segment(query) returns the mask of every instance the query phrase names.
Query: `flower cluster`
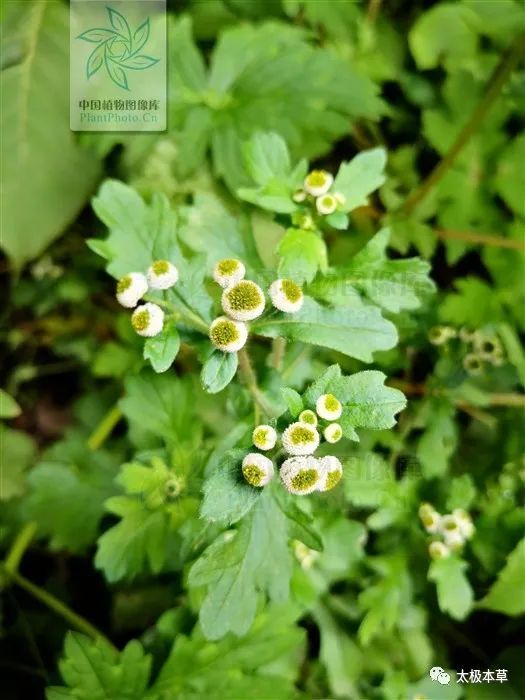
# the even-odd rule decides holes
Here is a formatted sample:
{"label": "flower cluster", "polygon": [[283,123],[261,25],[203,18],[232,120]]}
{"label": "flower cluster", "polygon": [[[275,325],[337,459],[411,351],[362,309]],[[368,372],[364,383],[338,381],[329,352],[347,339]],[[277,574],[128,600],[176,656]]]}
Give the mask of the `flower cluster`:
{"label": "flower cluster", "polygon": [[116,296],[119,303],[126,308],[134,308],[131,320],[134,330],[143,337],[152,337],[157,335],[162,331],[164,323],[164,312],[158,304],[150,302],[137,306],[139,302],[150,289],[157,291],[169,289],[178,281],[179,275],[176,266],[167,260],[157,260],[151,264],[145,275],[140,272],[131,272],[117,281]]}
{"label": "flower cluster", "polygon": [[[252,321],[261,316],[265,309],[266,302],[263,290],[253,281],[244,279],[246,270],[244,265],[241,261],[234,259],[223,259],[216,264],[213,271],[213,279],[223,288],[221,303],[224,315],[215,319],[210,326],[209,336],[215,348],[225,352],[231,353],[239,351],[246,343],[248,336],[247,322]],[[279,279],[270,284],[269,295],[274,307],[286,313],[294,313],[300,310],[304,301],[304,297],[301,287],[291,280],[285,279]]]}
{"label": "flower cluster", "polygon": [[504,351],[500,340],[497,335],[486,330],[473,330],[463,327],[458,331],[451,326],[439,325],[430,329],[428,336],[431,343],[437,346],[446,346],[452,339],[458,339],[469,351],[462,357],[462,364],[467,373],[471,375],[478,375],[482,373],[485,363],[500,367],[504,361]]}
{"label": "flower cluster", "polygon": [[474,533],[475,529],[469,514],[464,509],[454,509],[452,513],[442,515],[436,511],[430,503],[423,503],[419,509],[419,516],[426,531],[436,538],[429,544],[429,554],[434,559],[438,559],[448,557],[452,551],[460,551],[467,540],[470,540]]}
{"label": "flower cluster", "polygon": [[[320,427],[325,441],[329,443],[337,442],[342,436],[341,426],[333,421],[341,416],[342,406],[336,397],[330,394],[324,394],[316,401],[316,412],[308,409],[301,412],[297,420],[289,424],[283,431],[281,437],[281,445],[287,457],[281,464],[279,473],[281,481],[288,491],[295,495],[306,495],[316,491],[328,491],[335,487],[342,477],[342,464],[338,458],[330,455],[318,458],[313,455],[321,443]],[[265,486],[273,477],[275,472],[274,461],[265,455],[254,452],[245,457],[242,464],[243,477],[251,485],[257,487]],[[278,440],[277,430],[269,425],[259,425],[253,431],[252,440],[255,447],[264,452],[274,449]]]}
{"label": "flower cluster", "polygon": [[331,174],[323,170],[313,170],[305,178],[303,184],[303,188],[296,191],[292,198],[297,203],[301,203],[305,201],[310,197],[315,200],[315,207],[318,213],[322,215],[329,215],[344,206],[345,202],[345,198],[340,192],[330,192],[334,179]]}

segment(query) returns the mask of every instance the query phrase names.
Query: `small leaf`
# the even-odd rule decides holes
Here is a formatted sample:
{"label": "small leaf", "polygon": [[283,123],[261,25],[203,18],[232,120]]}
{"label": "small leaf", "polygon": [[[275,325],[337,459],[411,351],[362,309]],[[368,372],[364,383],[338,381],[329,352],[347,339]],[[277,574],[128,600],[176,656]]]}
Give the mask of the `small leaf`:
{"label": "small leaf", "polygon": [[285,387],[280,390],[282,394],[292,418],[296,418],[300,414],[304,407],[302,398],[296,391],[290,388]]}
{"label": "small leaf", "polygon": [[86,31],[76,37],[77,39],[81,39],[88,42],[93,43],[100,43],[106,41],[111,38],[117,36],[115,32],[111,30],[102,28],[95,28]]}
{"label": "small leaf", "polygon": [[131,39],[131,32],[127,21],[123,15],[119,12],[111,7],[106,7],[112,27],[118,32]]}
{"label": "small leaf", "polygon": [[428,578],[436,583],[439,606],[442,612],[449,613],[454,619],[463,620],[471,610],[473,601],[473,592],[469,582],[464,572],[467,566],[466,562],[456,556],[451,556],[446,558],[438,560],[432,562],[429,569]]}
{"label": "small leaf", "polygon": [[180,337],[177,328],[173,325],[164,328],[160,334],[145,341],[144,346],[143,356],[145,360],[149,360],[154,371],[161,374],[170,368],[177,355],[180,347]]}
{"label": "small leaf", "polygon": [[479,602],[480,607],[512,616],[522,615],[525,611],[525,592],[524,588],[525,576],[525,538],[523,538],[509,555],[503,569],[499,572],[498,577],[486,596]]}
{"label": "small leaf", "polygon": [[128,58],[122,59],[119,63],[119,65],[129,69],[138,70],[142,70],[150,67],[154,65],[159,62],[159,59],[150,56],[144,55],[135,55]]}
{"label": "small leaf", "polygon": [[368,196],[385,182],[384,168],[386,163],[386,152],[382,147],[361,152],[349,162],[343,163],[340,167],[332,189],[345,197],[344,210],[348,212],[358,207],[368,205]]}
{"label": "small leaf", "polygon": [[262,493],[264,489],[251,487],[243,478],[241,467],[242,460],[247,453],[247,450],[235,449],[225,455],[210,477],[206,481],[203,488],[204,497],[200,513],[201,517],[225,526],[235,523],[247,514],[255,504]]}
{"label": "small leaf", "polygon": [[213,394],[220,392],[231,382],[237,370],[238,362],[237,353],[225,353],[215,349],[203,366],[201,373],[201,380],[203,387],[208,393]]}
{"label": "small leaf", "polygon": [[326,272],[327,264],[327,253],[326,246],[322,238],[316,232],[290,228],[277,246],[280,259],[278,271],[280,276],[292,279],[299,283],[304,282],[310,282],[314,277],[319,269]]}
{"label": "small leaf", "polygon": [[124,71],[113,59],[109,58],[106,53],[105,58],[105,62],[108,73],[112,81],[116,84],[124,89],[129,90],[128,86],[127,77]]}
{"label": "small leaf", "polygon": [[149,37],[150,29],[150,22],[149,17],[135,30],[133,37],[133,50],[136,52],[140,51],[144,46],[146,44]]}
{"label": "small leaf", "polygon": [[6,392],[0,388],[0,418],[5,418],[9,419],[17,416],[21,414],[21,409],[17,402]]}

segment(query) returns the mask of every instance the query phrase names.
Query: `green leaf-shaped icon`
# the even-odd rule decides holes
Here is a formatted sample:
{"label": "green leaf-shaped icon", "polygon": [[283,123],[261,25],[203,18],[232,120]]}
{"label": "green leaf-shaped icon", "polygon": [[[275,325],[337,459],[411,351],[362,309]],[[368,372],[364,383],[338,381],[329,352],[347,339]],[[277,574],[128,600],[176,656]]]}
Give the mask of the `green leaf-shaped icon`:
{"label": "green leaf-shaped icon", "polygon": [[94,28],[86,31],[75,37],[91,43],[98,43],[106,41],[117,36],[116,32],[112,30],[104,28]]}
{"label": "green leaf-shaped icon", "polygon": [[134,55],[120,61],[119,64],[121,66],[128,69],[138,70],[142,70],[150,67],[158,63],[159,59],[144,55]]}
{"label": "green leaf-shaped icon", "polygon": [[86,68],[87,78],[88,79],[93,75],[100,69],[104,62],[105,45],[106,44],[102,43],[93,50],[88,59]]}

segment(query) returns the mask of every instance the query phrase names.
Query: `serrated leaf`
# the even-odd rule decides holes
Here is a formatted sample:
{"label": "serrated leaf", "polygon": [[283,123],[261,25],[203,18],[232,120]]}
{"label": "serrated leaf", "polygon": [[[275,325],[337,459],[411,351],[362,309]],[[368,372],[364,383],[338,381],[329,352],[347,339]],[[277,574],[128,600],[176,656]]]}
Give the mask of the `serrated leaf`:
{"label": "serrated leaf", "polygon": [[416,453],[423,469],[423,475],[427,478],[431,478],[444,475],[447,471],[449,459],[455,450],[457,438],[457,428],[454,421],[455,415],[455,408],[449,401],[437,398],[429,401],[425,408],[429,421],[419,442]]}
{"label": "serrated leaf", "polygon": [[371,362],[375,351],[389,349],[394,346],[397,340],[397,333],[394,325],[382,317],[379,309],[362,305],[351,308],[327,308],[318,304],[311,299],[305,298],[303,308],[295,314],[276,314],[252,324],[252,329],[256,334],[274,338],[279,336],[332,349],[365,362]]}
{"label": "serrated leaf", "polygon": [[264,489],[251,487],[245,480],[242,474],[241,465],[243,458],[248,452],[247,450],[235,449],[226,454],[205,482],[203,488],[204,497],[200,513],[201,517],[225,526],[233,524],[242,518],[255,506]]}
{"label": "serrated leaf", "polygon": [[[62,234],[84,205],[99,175],[100,163],[95,155],[79,147],[70,129],[69,118],[69,53],[68,8],[59,2],[25,2],[16,4],[10,16],[15,22],[3,38],[3,54],[12,58],[1,73],[2,113],[1,191],[2,229],[1,246],[17,268],[40,254],[53,239]],[[60,167],[49,167],[49,163],[60,163]]]}
{"label": "serrated leaf", "polygon": [[330,383],[335,381],[341,377],[341,370],[338,364],[335,364],[328,367],[323,374],[318,377],[306,390],[304,394],[304,399],[305,403],[309,408],[314,409],[317,400],[322,394],[327,393],[327,388]]}
{"label": "serrated leaf", "polygon": [[473,592],[469,582],[464,572],[467,566],[465,562],[456,556],[449,557],[433,561],[429,567],[428,578],[436,584],[439,607],[441,611],[447,613],[456,620],[463,620],[471,612],[473,601]]}
{"label": "serrated leaf", "polygon": [[67,633],[64,645],[64,656],[59,665],[61,675],[67,687],[51,687],[46,690],[46,697],[50,700],[56,698],[74,698],[82,700],[144,700],[151,669],[151,657],[145,654],[139,641],[131,640],[122,651],[118,652],[100,637],[95,641],[80,633],[71,631]]}
{"label": "serrated leaf", "polygon": [[384,170],[386,163],[386,151],[382,147],[361,152],[350,161],[341,164],[333,185],[333,191],[341,194],[346,198],[342,207],[345,211],[349,212],[358,207],[368,205],[368,196],[385,182]]}
{"label": "serrated leaf", "polygon": [[525,593],[523,584],[525,580],[525,538],[519,542],[515,548],[508,556],[504,568],[499,572],[497,580],[492,586],[487,594],[476,606],[512,616],[516,616],[525,613]]}
{"label": "serrated leaf", "polygon": [[164,327],[163,331],[159,335],[147,339],[144,344],[143,356],[145,360],[149,360],[154,371],[160,373],[167,371],[171,366],[175,359],[179,351],[180,345],[180,335],[175,325],[171,324]]}
{"label": "serrated leaf", "polygon": [[290,228],[279,243],[277,250],[280,258],[278,268],[279,277],[290,278],[299,283],[312,281],[318,270],[327,271],[327,252],[326,245],[317,232]]}
{"label": "serrated leaf", "polygon": [[251,626],[257,609],[258,591],[266,592],[272,601],[282,601],[287,598],[291,571],[291,561],[287,543],[286,519],[274,501],[271,491],[267,488],[263,492],[248,517],[244,518],[237,532],[228,532],[222,535],[206,549],[190,570],[188,581],[190,587],[209,586],[199,613],[199,619],[204,635],[211,640],[219,639],[230,631],[238,635],[244,635]]}
{"label": "serrated leaf", "polygon": [[215,349],[203,365],[201,373],[201,382],[205,391],[211,394],[217,393],[223,390],[232,380],[236,373],[238,365],[238,360],[237,353],[225,353]]}

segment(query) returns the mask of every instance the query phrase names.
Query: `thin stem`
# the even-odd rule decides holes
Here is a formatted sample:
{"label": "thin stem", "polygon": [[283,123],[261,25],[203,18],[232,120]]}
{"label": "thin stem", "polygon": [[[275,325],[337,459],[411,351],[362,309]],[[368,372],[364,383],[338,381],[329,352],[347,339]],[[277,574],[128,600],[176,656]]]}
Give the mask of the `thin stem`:
{"label": "thin stem", "polygon": [[87,441],[87,445],[91,450],[95,450],[99,449],[111,433],[122,417],[122,412],[117,403],[105,415],[89,437]]}
{"label": "thin stem", "polygon": [[[429,395],[442,396],[447,396],[447,390],[436,388],[429,388],[423,383],[416,384],[399,379],[391,379],[388,383],[392,386],[399,389],[408,395],[419,396]],[[525,408],[525,394],[513,393],[493,393],[487,395],[491,406]],[[462,400],[456,400],[455,404],[464,410],[472,406],[469,402]]]}
{"label": "thin stem", "polygon": [[408,197],[400,209],[406,214],[411,213],[441,179],[449,168],[453,165],[458,155],[477,129],[498,96],[504,84],[518,63],[524,51],[525,44],[524,40],[525,35],[521,34],[517,38],[509,50],[502,58],[489,80],[484,96],[471,115],[447,153],[427,177]]}
{"label": "thin stem", "polygon": [[272,350],[271,363],[273,367],[277,372],[281,371],[285,353],[286,349],[286,339],[282,337],[278,337],[273,339],[272,344]]}
{"label": "thin stem", "polygon": [[525,251],[525,242],[514,239],[501,237],[496,235],[473,232],[446,230],[444,229],[434,229],[438,238],[445,240],[449,239],[458,240],[496,247],[513,249]]}
{"label": "thin stem", "polygon": [[380,11],[382,0],[369,0],[366,18],[369,23],[373,24],[376,20]]}
{"label": "thin stem", "polygon": [[19,565],[25,551],[27,549],[37,530],[37,524],[34,522],[30,522],[25,524],[21,531],[17,535],[4,561],[4,566],[9,575],[18,571]]}
{"label": "thin stem", "polygon": [[250,392],[255,402],[260,408],[262,413],[270,417],[274,414],[274,410],[265,397],[259,388],[256,375],[254,371],[248,354],[246,348],[242,348],[238,353],[239,366],[238,371],[240,380]]}
{"label": "thin stem", "polygon": [[116,649],[109,639],[88,621],[84,618],[76,613],[61,601],[47,591],[28,580],[17,572],[7,570],[5,565],[1,565],[1,569],[10,580],[63,618],[73,627],[95,639],[101,638],[116,651]]}

